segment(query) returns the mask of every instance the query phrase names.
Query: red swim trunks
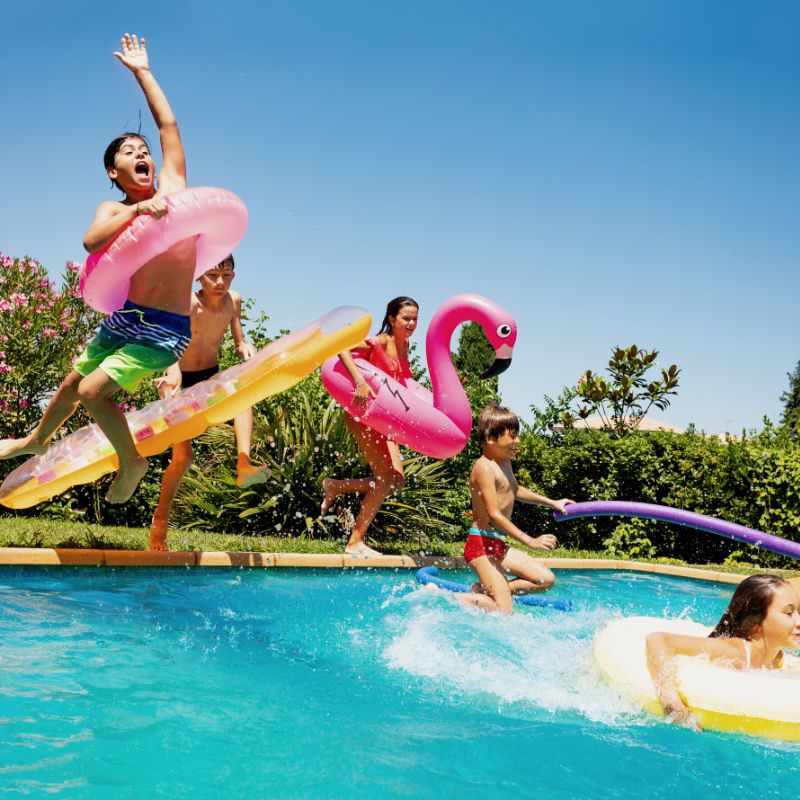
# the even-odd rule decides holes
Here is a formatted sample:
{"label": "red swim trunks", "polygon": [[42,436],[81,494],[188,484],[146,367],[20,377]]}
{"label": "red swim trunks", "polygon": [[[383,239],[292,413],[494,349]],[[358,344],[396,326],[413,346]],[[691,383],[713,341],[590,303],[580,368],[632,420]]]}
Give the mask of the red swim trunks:
{"label": "red swim trunks", "polygon": [[474,559],[481,556],[493,556],[502,561],[509,548],[505,541],[496,534],[481,530],[473,527],[470,531],[466,541],[463,554],[465,559],[468,563]]}

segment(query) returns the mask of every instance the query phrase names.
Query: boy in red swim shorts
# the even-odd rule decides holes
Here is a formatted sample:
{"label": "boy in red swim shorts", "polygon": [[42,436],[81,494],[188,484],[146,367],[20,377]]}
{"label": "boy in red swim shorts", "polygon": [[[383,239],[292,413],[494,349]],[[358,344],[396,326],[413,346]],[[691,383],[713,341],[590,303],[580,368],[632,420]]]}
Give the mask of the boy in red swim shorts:
{"label": "boy in red swim shorts", "polygon": [[[549,534],[533,538],[514,525],[511,519],[515,500],[547,506],[563,513],[566,506],[574,501],[568,499],[552,500],[519,485],[514,476],[511,461],[516,455],[519,441],[519,419],[513,412],[493,404],[483,409],[479,416],[477,431],[482,447],[482,455],[474,464],[470,478],[474,527],[470,529],[464,549],[464,557],[479,579],[471,594],[458,596],[463,602],[491,611],[513,612],[512,594],[547,591],[555,581],[553,573],[530,556],[506,543],[506,535],[531,548],[551,550],[556,546],[556,538]],[[514,576],[513,580],[507,580],[506,572]]]}

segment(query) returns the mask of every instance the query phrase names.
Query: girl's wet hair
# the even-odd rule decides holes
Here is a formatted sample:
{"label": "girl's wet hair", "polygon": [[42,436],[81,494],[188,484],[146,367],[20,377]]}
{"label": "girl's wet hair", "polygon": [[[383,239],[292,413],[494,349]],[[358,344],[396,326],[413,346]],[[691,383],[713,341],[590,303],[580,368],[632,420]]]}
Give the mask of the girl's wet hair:
{"label": "girl's wet hair", "polygon": [[381,334],[383,333],[392,334],[392,327],[390,321],[390,317],[396,317],[402,308],[410,306],[419,309],[418,303],[410,297],[404,296],[399,296],[389,301],[387,305],[386,313],[378,333]]}
{"label": "girl's wet hair", "polygon": [[736,637],[749,640],[757,627],[763,623],[776,590],[788,582],[778,576],[762,574],[748,577],[738,585],[728,606],[713,631],[709,634],[709,638],[724,637]]}
{"label": "girl's wet hair", "polygon": [[[126,141],[130,139],[140,139],[150,150],[150,146],[145,136],[137,132],[126,132],[115,138],[107,147],[104,153],[103,160],[104,167],[107,171],[115,167],[115,156]],[[112,180],[113,185],[121,191],[124,191],[116,180]]]}
{"label": "girl's wet hair", "polygon": [[477,425],[477,433],[480,444],[484,444],[491,438],[496,439],[504,433],[509,432],[515,435],[519,433],[520,425],[518,416],[507,408],[494,403],[485,407],[479,414]]}

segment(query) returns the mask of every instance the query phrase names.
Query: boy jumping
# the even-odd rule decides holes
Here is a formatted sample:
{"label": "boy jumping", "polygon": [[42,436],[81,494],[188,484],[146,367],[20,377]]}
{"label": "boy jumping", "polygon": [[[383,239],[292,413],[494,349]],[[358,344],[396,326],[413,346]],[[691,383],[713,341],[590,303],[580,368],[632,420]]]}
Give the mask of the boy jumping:
{"label": "boy jumping", "polygon": [[[170,396],[179,390],[187,388],[210,378],[219,372],[219,349],[226,330],[230,327],[237,354],[245,361],[256,353],[255,347],[245,340],[241,322],[242,297],[230,289],[234,274],[234,259],[232,255],[198,278],[202,288],[192,295],[190,318],[192,333],[190,344],[178,363],[171,366],[164,377],[155,380],[161,396]],[[170,463],[163,475],[160,498],[151,523],[149,549],[166,551],[168,522],[173,501],[181,481],[192,460],[192,444],[190,440],[174,444]],[[248,409],[234,419],[234,426],[238,450],[237,467],[237,485],[242,488],[267,481],[266,468],[253,466],[250,461],[253,422],[252,411]]]}
{"label": "boy jumping", "polygon": [[[0,441],[0,459],[45,452],[53,435],[82,403],[113,446],[119,459],[119,470],[105,498],[111,503],[127,502],[149,467],[147,460],[138,454],[125,418],[112,397],[121,389],[132,393],[143,378],[168,367],[180,358],[192,337],[189,316],[196,250],[194,237],[189,237],[146,263],[133,275],[124,307],[107,318],[52,398],[36,428],[24,439]],[[113,140],[104,153],[104,165],[110,179],[125,195],[123,200],[102,202],[84,238],[85,249],[92,254],[105,248],[138,216],[145,213],[159,219],[169,212],[163,195],[187,188],[185,157],[176,120],[165,95],[150,70],[145,40],[125,34],[121,41],[121,51],[113,53],[138,81],[159,131],[162,153],[162,165],[156,188],[155,167],[146,139],[137,133],[126,133]]]}
{"label": "boy jumping", "polygon": [[[479,416],[477,431],[482,447],[482,455],[474,464],[470,478],[474,527],[470,529],[464,549],[464,557],[479,579],[472,594],[458,597],[464,602],[491,611],[513,612],[512,594],[547,591],[556,579],[550,570],[522,551],[508,546],[505,540],[506,535],[533,549],[552,550],[557,544],[555,536],[548,534],[532,538],[511,522],[515,498],[523,502],[548,506],[563,513],[566,506],[574,501],[568,499],[552,500],[518,485],[510,461],[516,456],[519,440],[519,419],[512,411],[492,404],[483,409]],[[515,580],[507,580],[506,571],[515,576]]]}

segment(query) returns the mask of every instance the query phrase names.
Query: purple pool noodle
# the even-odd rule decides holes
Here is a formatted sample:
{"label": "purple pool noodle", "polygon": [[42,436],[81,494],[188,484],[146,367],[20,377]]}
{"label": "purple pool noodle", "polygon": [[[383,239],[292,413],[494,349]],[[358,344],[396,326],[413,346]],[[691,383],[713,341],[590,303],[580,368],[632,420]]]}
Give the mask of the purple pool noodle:
{"label": "purple pool noodle", "polygon": [[555,520],[559,522],[586,517],[613,516],[642,518],[672,523],[708,532],[747,544],[763,548],[794,559],[800,559],[800,543],[746,527],[742,525],[700,514],[670,507],[645,503],[618,501],[593,501],[567,505],[565,514],[553,513]]}

